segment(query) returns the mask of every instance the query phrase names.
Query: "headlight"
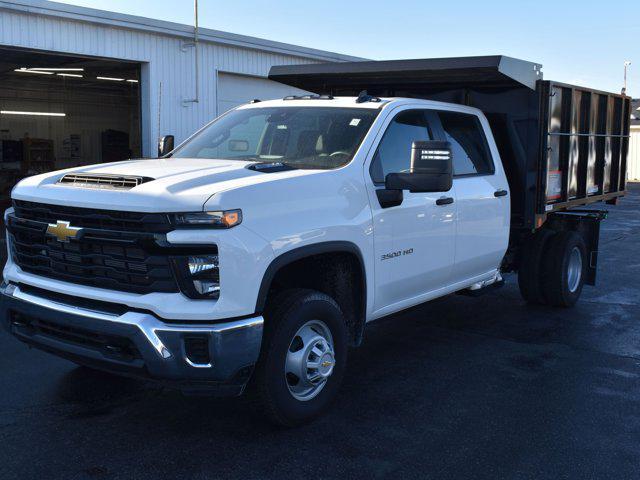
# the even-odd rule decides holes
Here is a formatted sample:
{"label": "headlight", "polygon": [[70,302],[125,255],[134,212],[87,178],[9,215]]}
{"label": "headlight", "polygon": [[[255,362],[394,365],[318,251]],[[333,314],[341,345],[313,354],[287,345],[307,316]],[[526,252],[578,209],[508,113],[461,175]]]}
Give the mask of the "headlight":
{"label": "headlight", "polygon": [[176,266],[179,273],[179,278],[181,290],[184,294],[190,298],[199,299],[217,299],[220,294],[220,276],[218,259],[218,255],[193,255],[176,259]]}
{"label": "headlight", "polygon": [[233,210],[204,212],[182,213],[174,214],[174,220],[177,225],[208,226],[218,228],[230,228],[239,225],[242,221],[242,212],[238,209]]}

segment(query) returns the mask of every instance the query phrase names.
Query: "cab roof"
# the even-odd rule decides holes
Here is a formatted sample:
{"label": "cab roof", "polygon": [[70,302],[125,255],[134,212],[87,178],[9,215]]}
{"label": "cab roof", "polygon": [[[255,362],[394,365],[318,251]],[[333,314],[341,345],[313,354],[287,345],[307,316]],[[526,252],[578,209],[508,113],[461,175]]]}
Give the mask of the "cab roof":
{"label": "cab roof", "polygon": [[395,99],[391,98],[378,98],[377,101],[372,101],[357,103],[358,97],[352,96],[321,97],[313,98],[307,98],[307,96],[301,96],[299,97],[287,97],[280,99],[261,101],[256,101],[237,107],[242,109],[247,108],[251,108],[293,106],[302,106],[307,107],[311,106],[320,107],[342,107],[370,109],[379,109]]}
{"label": "cab roof", "polygon": [[237,109],[246,109],[272,107],[323,107],[346,108],[356,108],[374,110],[409,104],[414,105],[418,104],[424,108],[454,110],[482,115],[481,111],[474,107],[451,103],[425,99],[398,97],[375,97],[376,101],[357,102],[358,97],[352,96],[335,96],[337,97],[309,99],[302,98],[296,99],[278,99],[262,101],[256,101],[239,106]]}

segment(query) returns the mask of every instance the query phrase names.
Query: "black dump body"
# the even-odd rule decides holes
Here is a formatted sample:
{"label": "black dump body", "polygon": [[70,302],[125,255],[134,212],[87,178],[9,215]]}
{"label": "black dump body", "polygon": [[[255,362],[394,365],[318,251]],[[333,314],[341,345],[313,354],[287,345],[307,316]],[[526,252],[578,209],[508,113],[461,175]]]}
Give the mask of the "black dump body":
{"label": "black dump body", "polygon": [[509,180],[512,196],[512,226],[517,229],[535,229],[543,224],[549,213],[599,201],[615,202],[616,197],[624,195],[629,134],[630,97],[542,80],[541,65],[504,56],[374,61],[272,67],[270,79],[315,93],[339,96],[355,96],[365,89],[370,95],[419,98],[468,105],[482,110],[489,120]]}

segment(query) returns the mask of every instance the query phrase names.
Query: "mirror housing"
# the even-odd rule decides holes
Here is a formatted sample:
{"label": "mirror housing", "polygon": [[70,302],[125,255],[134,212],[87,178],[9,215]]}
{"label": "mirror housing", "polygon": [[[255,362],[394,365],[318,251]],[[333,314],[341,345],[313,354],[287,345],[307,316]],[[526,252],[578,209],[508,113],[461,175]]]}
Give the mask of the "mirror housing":
{"label": "mirror housing", "polygon": [[175,139],[173,135],[167,135],[160,138],[158,146],[158,157],[164,157],[169,153],[174,150],[174,145]]}
{"label": "mirror housing", "polygon": [[452,189],[453,174],[451,146],[449,142],[439,141],[415,141],[412,146],[410,171],[401,173],[389,173],[385,179],[385,189],[390,190],[408,190],[412,192],[446,192]]}

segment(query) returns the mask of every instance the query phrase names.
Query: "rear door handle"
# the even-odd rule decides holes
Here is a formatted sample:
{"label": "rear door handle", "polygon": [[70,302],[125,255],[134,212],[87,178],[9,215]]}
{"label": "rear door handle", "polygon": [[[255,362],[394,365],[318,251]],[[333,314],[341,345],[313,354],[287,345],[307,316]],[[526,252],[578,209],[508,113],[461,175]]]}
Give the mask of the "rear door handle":
{"label": "rear door handle", "polygon": [[508,195],[508,193],[506,190],[502,189],[494,192],[494,196],[497,197],[503,197]]}
{"label": "rear door handle", "polygon": [[452,197],[443,197],[436,200],[436,205],[440,206],[444,205],[448,205],[454,203],[454,198]]}

